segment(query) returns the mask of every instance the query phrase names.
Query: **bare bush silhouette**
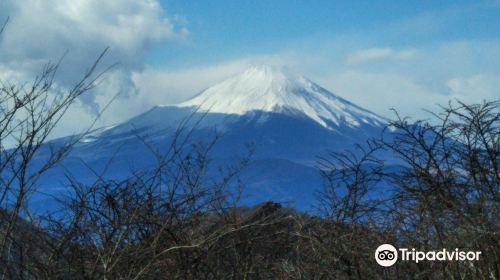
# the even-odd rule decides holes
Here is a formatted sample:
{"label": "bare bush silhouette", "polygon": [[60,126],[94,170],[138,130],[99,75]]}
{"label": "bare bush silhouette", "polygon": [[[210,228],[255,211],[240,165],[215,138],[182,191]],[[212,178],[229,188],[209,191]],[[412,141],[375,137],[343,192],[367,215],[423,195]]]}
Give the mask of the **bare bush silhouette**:
{"label": "bare bush silhouette", "polygon": [[[325,190],[320,196],[328,219],[355,227],[359,225],[373,233],[384,234],[363,244],[363,234],[357,234],[358,241],[349,244],[348,249],[330,248],[339,255],[348,254],[361,255],[351,247],[359,242],[372,253],[379,244],[388,243],[424,250],[435,250],[445,248],[452,250],[456,248],[482,252],[482,259],[477,262],[440,262],[415,265],[399,265],[384,272],[385,276],[427,279],[498,279],[500,271],[500,224],[499,199],[500,113],[499,101],[478,104],[451,103],[440,112],[434,114],[431,121],[411,121],[398,115],[390,124],[390,133],[380,139],[376,139],[356,154],[351,152],[331,155],[320,162],[327,182]],[[375,155],[381,150],[388,152],[399,160],[398,166],[380,168],[385,164]],[[383,189],[385,194],[373,197],[368,190]],[[377,268],[373,260],[370,266]],[[358,261],[353,256],[352,261]],[[363,264],[357,263],[357,268]],[[354,228],[351,233],[356,234]]]}
{"label": "bare bush silhouette", "polygon": [[57,124],[73,103],[82,95],[92,89],[100,75],[99,73],[95,74],[97,65],[105,53],[105,50],[82,78],[74,87],[63,93],[55,94],[53,90],[54,80],[59,64],[48,64],[34,82],[28,85],[19,85],[2,82],[0,86],[0,205],[2,211],[2,218],[0,222],[0,277],[5,278],[8,270],[13,267],[12,262],[23,262],[23,244],[17,237],[23,230],[19,222],[20,217],[31,223],[37,223],[37,219],[32,214],[29,204],[30,196],[37,191],[37,181],[41,175],[64,158],[80,138],[77,135],[62,145],[55,147],[49,147],[49,155],[43,163],[34,164],[34,159],[47,141],[47,139]]}

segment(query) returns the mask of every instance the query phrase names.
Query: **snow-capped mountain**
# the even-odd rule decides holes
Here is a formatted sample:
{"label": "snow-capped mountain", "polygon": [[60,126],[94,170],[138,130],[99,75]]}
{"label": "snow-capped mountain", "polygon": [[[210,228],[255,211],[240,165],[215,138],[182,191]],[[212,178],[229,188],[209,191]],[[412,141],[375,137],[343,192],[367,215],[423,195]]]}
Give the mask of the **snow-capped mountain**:
{"label": "snow-capped mountain", "polygon": [[[240,175],[245,188],[243,203],[250,204],[268,200],[286,202],[301,209],[309,209],[317,191],[321,189],[322,179],[316,167],[317,158],[331,151],[339,151],[352,148],[354,144],[363,142],[370,137],[379,135],[386,123],[383,118],[336,95],[307,79],[283,69],[266,66],[253,67],[234,77],[210,87],[191,99],[181,103],[167,106],[158,106],[121,124],[111,127],[100,129],[82,139],[61,166],[50,171],[43,179],[47,188],[64,190],[65,175],[69,172],[79,181],[93,182],[96,173],[109,178],[121,178],[133,171],[149,168],[155,164],[155,158],[151,151],[151,146],[159,150],[166,149],[172,141],[177,129],[181,123],[194,129],[189,138],[195,142],[210,142],[216,135],[220,137],[210,153],[214,165],[227,166],[244,155],[249,144],[255,148],[250,164]],[[54,193],[46,189],[45,193]],[[57,139],[54,143],[65,139]]]}
{"label": "snow-capped mountain", "polygon": [[379,126],[386,122],[382,118],[339,97],[304,77],[292,73],[286,69],[262,65],[250,68],[241,74],[213,86],[205,90],[197,96],[185,102],[178,104],[179,107],[187,107],[194,106],[207,111],[218,113],[243,115],[252,111],[275,112],[280,113],[284,112],[302,114],[310,118],[324,127],[330,127],[334,125],[346,124],[350,126],[357,127],[364,123]]}

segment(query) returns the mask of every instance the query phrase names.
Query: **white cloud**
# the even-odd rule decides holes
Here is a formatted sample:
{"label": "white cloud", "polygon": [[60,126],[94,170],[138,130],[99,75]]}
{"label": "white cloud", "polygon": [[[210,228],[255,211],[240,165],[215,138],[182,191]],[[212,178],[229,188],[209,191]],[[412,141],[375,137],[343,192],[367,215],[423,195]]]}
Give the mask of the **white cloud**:
{"label": "white cloud", "polygon": [[411,59],[375,59],[381,57],[386,57],[395,52],[387,51],[374,52],[362,58],[370,57],[374,59],[364,59],[362,63],[341,65],[330,62],[331,68],[311,78],[316,78],[318,82],[334,92],[366,108],[391,118],[392,114],[388,109],[392,107],[397,109],[401,114],[421,118],[430,117],[423,109],[434,110],[438,109],[436,105],[445,105],[451,100],[457,99],[469,103],[478,103],[484,100],[490,101],[500,99],[500,73],[498,66],[500,62],[500,58],[497,54],[500,50],[498,41],[478,40],[472,41],[455,41],[435,43],[428,45],[421,45],[414,49],[415,56]]}
{"label": "white cloud", "polygon": [[398,73],[390,73],[386,72],[378,73],[367,71],[346,71],[348,72],[333,73],[326,78],[324,84],[327,88],[347,99],[363,107],[389,118],[394,117],[393,112],[389,109],[395,109],[402,114],[416,117],[420,117],[424,115],[424,109],[436,109],[436,104],[443,104],[447,102],[447,97],[434,91],[425,84],[420,83],[412,79],[413,77]]}
{"label": "white cloud", "polygon": [[116,56],[125,55],[121,59],[127,63],[141,61],[145,50],[156,42],[166,39],[178,38],[183,36],[183,30],[176,31],[171,21],[165,16],[163,9],[157,1],[147,0],[102,1],[96,0],[73,0],[51,1],[29,0],[20,1],[10,0],[4,0],[0,7],[2,8],[0,14],[2,18],[10,17],[10,22],[2,38],[2,60],[20,58],[43,59],[59,57],[66,50],[80,54],[92,55],[93,51],[100,50],[106,46],[110,46]]}
{"label": "white cloud", "polygon": [[283,53],[284,54],[252,56],[226,61],[211,65],[199,66],[182,69],[161,69],[148,67],[141,71],[133,73],[133,81],[139,92],[140,98],[139,104],[144,108],[148,108],[155,105],[164,104],[172,104],[184,101],[210,86],[243,71],[250,66],[261,64],[268,64],[281,66],[286,65],[290,67],[300,67],[294,62],[303,62],[293,54]]}
{"label": "white cloud", "polygon": [[[119,100],[129,100],[138,93],[132,79],[132,73],[140,71],[144,68],[144,56],[156,44],[170,40],[175,41],[184,40],[188,33],[185,25],[187,21],[180,16],[168,17],[158,0],[130,0],[112,1],[90,0],[61,0],[57,1],[41,0],[1,0],[0,5],[0,23],[10,17],[9,23],[0,38],[0,79],[5,82],[25,83],[31,81],[41,70],[48,61],[57,61],[64,53],[68,52],[61,64],[57,77],[57,84],[62,88],[71,87],[93,63],[98,56],[106,47],[110,49],[101,64],[101,69],[118,62],[118,66],[109,71],[96,89],[82,97],[79,104],[83,108],[74,108],[69,114],[68,119],[79,119],[74,123],[67,121],[57,130],[61,133],[84,127],[91,122],[97,112],[116,94],[120,94]],[[108,115],[108,121],[118,120]]]}
{"label": "white cloud", "polygon": [[[175,40],[183,38],[188,31],[182,26],[176,27],[166,15],[164,11],[157,0],[133,0],[111,1],[89,0],[68,0],[54,1],[26,0],[22,1],[12,0],[3,0],[0,4],[0,20],[11,18],[1,38],[0,45],[0,63],[2,72],[19,72],[28,79],[38,73],[43,65],[49,60],[56,61],[68,50],[58,75],[58,82],[65,86],[69,86],[76,81],[106,47],[111,47],[102,64],[107,65],[119,63],[113,75],[119,75],[123,80],[130,79],[131,72],[139,70],[143,67],[144,55],[154,44],[167,40]],[[95,98],[87,98],[84,102],[96,108]],[[93,94],[108,94],[101,91]],[[117,74],[117,70],[123,73]]]}
{"label": "white cloud", "polygon": [[133,80],[138,89],[142,98],[142,103],[146,106],[163,105],[175,103],[185,100],[217,82],[222,80],[246,68],[250,64],[244,59],[207,66],[189,68],[179,70],[147,68],[143,71],[133,73]]}
{"label": "white cloud", "polygon": [[492,100],[500,98],[500,74],[485,75],[480,74],[462,78],[452,78],[448,80],[446,84],[450,91],[451,97],[470,103],[477,102],[475,103],[481,102],[484,100]]}
{"label": "white cloud", "polygon": [[368,48],[370,49],[365,49],[354,52],[347,55],[345,62],[348,64],[359,64],[373,61],[378,60],[404,60],[414,58],[416,54],[416,50],[403,50],[397,51],[393,49],[389,48]]}

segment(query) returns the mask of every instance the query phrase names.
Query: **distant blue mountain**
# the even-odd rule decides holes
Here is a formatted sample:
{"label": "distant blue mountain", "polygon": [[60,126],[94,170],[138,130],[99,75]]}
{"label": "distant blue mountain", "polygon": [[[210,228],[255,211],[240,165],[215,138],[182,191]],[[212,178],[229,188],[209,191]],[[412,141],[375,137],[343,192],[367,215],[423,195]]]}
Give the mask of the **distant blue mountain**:
{"label": "distant blue mountain", "polygon": [[[180,104],[156,107],[119,125],[99,129],[84,137],[64,161],[43,176],[41,191],[51,194],[65,192],[65,174],[71,173],[78,181],[90,183],[95,179],[95,172],[104,174],[106,178],[118,179],[126,177],[133,171],[146,170],[156,164],[152,150],[163,152],[168,150],[180,125],[186,128],[179,138],[185,137],[189,131],[189,143],[208,143],[218,136],[218,140],[209,153],[214,167],[207,172],[207,177],[217,176],[216,166],[230,165],[245,156],[249,146],[254,151],[248,165],[241,171],[240,178],[245,187],[242,198],[242,204],[252,204],[268,200],[282,202],[304,210],[310,209],[317,191],[321,190],[322,179],[316,166],[317,157],[325,155],[329,151],[341,151],[353,148],[353,144],[365,142],[368,138],[379,136],[385,125],[385,119],[335,95],[305,78],[291,74],[284,70],[266,66],[258,66],[250,69],[239,75],[207,89],[192,99]],[[61,138],[50,142],[52,146],[62,143],[69,138]],[[47,150],[39,155],[40,161],[46,156]]]}

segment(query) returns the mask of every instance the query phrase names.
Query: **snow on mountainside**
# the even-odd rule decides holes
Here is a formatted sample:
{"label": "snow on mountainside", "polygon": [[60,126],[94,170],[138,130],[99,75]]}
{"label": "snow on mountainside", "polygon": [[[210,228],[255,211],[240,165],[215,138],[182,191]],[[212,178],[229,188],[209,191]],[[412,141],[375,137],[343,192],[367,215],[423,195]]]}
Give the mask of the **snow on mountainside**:
{"label": "snow on mountainside", "polygon": [[355,105],[339,97],[307,79],[284,69],[264,65],[250,68],[241,74],[208,88],[193,98],[175,106],[182,107],[197,107],[204,111],[219,113],[243,115],[252,111],[258,111],[282,113],[303,114],[310,118],[324,127],[330,128],[334,125],[347,125],[353,127],[357,127],[363,124],[375,126],[382,126],[386,122],[382,117]]}

